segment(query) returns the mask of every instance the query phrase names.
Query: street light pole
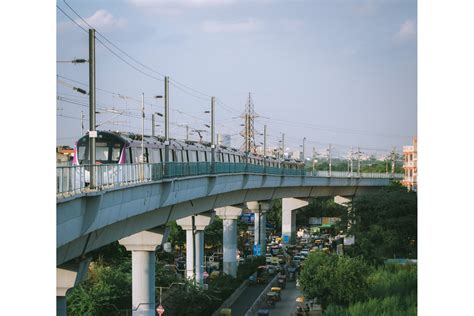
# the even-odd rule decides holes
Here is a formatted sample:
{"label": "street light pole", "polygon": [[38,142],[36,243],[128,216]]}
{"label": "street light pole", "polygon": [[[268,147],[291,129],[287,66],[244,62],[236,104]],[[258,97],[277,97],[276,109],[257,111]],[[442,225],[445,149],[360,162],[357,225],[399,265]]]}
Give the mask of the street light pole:
{"label": "street light pole", "polygon": [[169,77],[165,75],[165,82],[164,80],[165,85],[164,93],[165,101],[164,99],[165,106],[164,113],[165,119],[164,117],[165,124],[164,122],[165,134],[165,163],[169,163],[169,147],[170,143],[169,138]]}
{"label": "street light pole", "polygon": [[285,135],[286,134],[282,133],[282,160],[285,160]]}
{"label": "street light pole", "polygon": [[267,125],[264,125],[264,136],[263,134],[264,138],[263,151],[263,161],[264,169],[266,166],[266,156],[267,140]]}
{"label": "street light pole", "polygon": [[331,177],[332,173],[332,155],[331,157],[332,153],[331,152],[332,148],[330,143],[329,145],[328,152],[329,168],[329,177]]}
{"label": "street light pole", "polygon": [[142,159],[141,163],[145,163],[144,148],[144,130],[145,112],[144,97],[144,93],[142,93],[142,105],[141,109],[142,115],[142,136],[141,143]]}
{"label": "street light pole", "polygon": [[215,96],[211,97],[211,167],[214,172],[215,158],[215,150],[216,146],[215,141]]}
{"label": "street light pole", "polygon": [[303,138],[303,143],[302,148],[303,146],[302,153],[303,159],[302,159],[305,164],[305,145],[306,137]]}
{"label": "street light pole", "polygon": [[152,135],[154,138],[155,134],[155,115],[153,112],[152,117]]}
{"label": "street light pole", "polygon": [[89,124],[89,134],[90,162],[91,166],[90,171],[90,188],[93,189],[96,187],[96,177],[95,173],[96,155],[96,140],[97,136],[96,125],[96,93],[95,58],[95,29],[89,29]]}

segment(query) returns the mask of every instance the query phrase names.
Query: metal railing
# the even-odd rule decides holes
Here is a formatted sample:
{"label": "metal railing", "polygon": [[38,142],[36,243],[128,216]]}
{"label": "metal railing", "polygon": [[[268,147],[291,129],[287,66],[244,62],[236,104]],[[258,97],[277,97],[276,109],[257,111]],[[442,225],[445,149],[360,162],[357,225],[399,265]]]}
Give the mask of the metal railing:
{"label": "metal railing", "polygon": [[306,176],[340,178],[378,178],[399,179],[403,179],[403,174],[367,173],[353,173],[332,171],[330,176],[328,171],[305,172],[300,169],[291,169],[241,163],[232,163],[216,162],[213,164],[206,162],[191,162],[187,163],[179,162],[173,162],[169,163],[157,163],[149,164],[145,163],[131,164],[106,164],[90,165],[68,166],[58,166],[56,175],[57,181],[56,193],[60,197],[71,196],[85,191],[89,189],[89,181],[91,168],[95,175],[96,183],[95,189],[100,190],[141,183],[159,181],[165,179],[204,175],[242,173],[248,173],[263,174],[283,176]]}
{"label": "metal railing", "polygon": [[343,178],[374,178],[381,179],[379,178],[386,179],[403,179],[404,175],[395,173],[396,174],[388,173],[366,173],[362,172],[360,173],[356,172],[344,171],[331,171],[331,173],[328,171],[317,171],[311,172],[307,172],[307,175],[319,177]]}

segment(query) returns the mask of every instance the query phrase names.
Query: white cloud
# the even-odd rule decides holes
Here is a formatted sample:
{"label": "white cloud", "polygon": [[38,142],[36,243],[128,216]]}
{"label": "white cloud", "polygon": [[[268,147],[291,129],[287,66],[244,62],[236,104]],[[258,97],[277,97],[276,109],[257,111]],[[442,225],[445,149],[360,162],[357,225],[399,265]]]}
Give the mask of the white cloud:
{"label": "white cloud", "polygon": [[177,14],[181,13],[185,9],[201,8],[205,8],[228,5],[237,1],[235,0],[129,0],[129,3],[137,7],[153,11],[160,14]]}
{"label": "white cloud", "polygon": [[358,3],[354,8],[357,13],[365,15],[371,15],[377,12],[377,6],[375,0],[366,0],[368,1]]}
{"label": "white cloud", "polygon": [[[116,18],[110,13],[104,9],[100,9],[91,16],[83,19],[88,23],[85,23],[79,18],[75,20],[75,22],[85,28],[89,28],[88,24],[100,32],[109,32],[118,29],[124,29],[127,25],[127,20],[123,18]],[[70,22],[63,22],[58,24],[58,30],[62,31],[66,31],[74,27],[74,23]]]}
{"label": "white cloud", "polygon": [[[110,13],[103,9],[99,9],[101,10],[96,11],[93,15],[85,19],[87,23],[96,28],[100,31],[104,31],[105,32],[116,29],[120,29],[126,27],[127,21],[123,18],[116,18]],[[75,21],[84,26],[86,25],[80,20]]]}
{"label": "white cloud", "polygon": [[201,29],[205,32],[210,33],[228,33],[243,32],[247,32],[254,31],[262,29],[263,25],[260,21],[252,19],[248,19],[247,21],[241,22],[231,23],[220,21],[206,21],[201,25]]}
{"label": "white cloud", "polygon": [[395,40],[400,41],[404,41],[414,39],[416,39],[416,25],[415,21],[411,20],[407,20],[402,23],[398,32],[394,35]]}

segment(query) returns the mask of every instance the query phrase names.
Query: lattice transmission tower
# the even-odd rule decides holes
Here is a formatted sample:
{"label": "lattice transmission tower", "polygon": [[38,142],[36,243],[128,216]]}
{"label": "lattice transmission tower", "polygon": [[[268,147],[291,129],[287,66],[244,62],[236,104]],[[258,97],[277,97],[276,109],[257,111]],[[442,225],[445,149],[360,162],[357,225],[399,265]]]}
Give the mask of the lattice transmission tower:
{"label": "lattice transmission tower", "polygon": [[248,152],[256,153],[255,134],[254,119],[260,116],[254,112],[254,104],[251,97],[251,93],[249,91],[248,99],[246,104],[244,113],[240,117],[244,119],[244,128],[240,134],[244,139],[243,145],[241,146],[241,150]]}

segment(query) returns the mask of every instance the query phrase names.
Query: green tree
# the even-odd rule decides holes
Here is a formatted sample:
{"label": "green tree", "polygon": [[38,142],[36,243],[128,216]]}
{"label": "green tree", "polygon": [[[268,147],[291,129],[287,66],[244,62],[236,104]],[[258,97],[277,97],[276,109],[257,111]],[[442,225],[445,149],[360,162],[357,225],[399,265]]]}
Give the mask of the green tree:
{"label": "green tree", "polygon": [[276,233],[281,233],[282,221],[282,204],[281,199],[275,199],[271,208],[267,213],[266,218],[267,218],[267,222],[276,228],[275,229]]}
{"label": "green tree", "polygon": [[350,222],[348,234],[355,236],[356,243],[350,253],[356,256],[361,255],[367,260],[375,264],[381,264],[386,258],[416,258],[417,216],[417,197],[416,192],[407,192],[405,188],[398,185],[394,185],[381,189],[377,193],[358,196],[353,201],[351,207],[353,209],[344,216],[343,223],[347,225]]}
{"label": "green tree", "polygon": [[116,263],[113,267],[102,264],[93,264],[89,271],[87,279],[71,290],[67,296],[68,304],[68,315],[76,316],[109,315],[114,315],[118,310],[125,309],[129,309],[131,305],[131,269],[130,262],[125,261],[120,264]]}
{"label": "green tree", "polygon": [[349,304],[367,298],[369,285],[368,286],[367,278],[371,271],[371,267],[366,264],[362,259],[333,255],[329,255],[319,252],[314,252],[309,255],[305,262],[299,278],[303,290],[306,296],[311,299],[316,297],[324,308],[330,304],[334,304],[344,306],[348,306]]}
{"label": "green tree", "polygon": [[309,219],[311,217],[340,217],[347,212],[347,208],[335,203],[333,197],[320,197],[311,199],[309,205],[297,211],[296,221],[296,225],[299,226],[303,225],[304,226],[308,225]]}

